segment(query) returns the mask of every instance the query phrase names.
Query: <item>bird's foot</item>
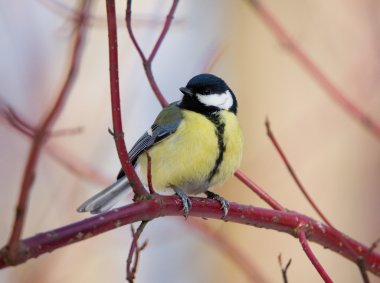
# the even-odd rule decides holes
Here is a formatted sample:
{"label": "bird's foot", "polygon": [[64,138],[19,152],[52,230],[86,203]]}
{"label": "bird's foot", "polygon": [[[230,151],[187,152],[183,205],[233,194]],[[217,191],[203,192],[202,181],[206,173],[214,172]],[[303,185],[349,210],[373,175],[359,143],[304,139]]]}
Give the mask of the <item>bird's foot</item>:
{"label": "bird's foot", "polygon": [[173,191],[174,190],[176,195],[178,195],[182,202],[183,206],[183,216],[187,219],[192,205],[191,201],[187,194],[184,191],[177,187],[173,187]]}
{"label": "bird's foot", "polygon": [[217,200],[221,205],[221,209],[223,210],[224,214],[222,217],[224,220],[227,215],[229,210],[229,206],[230,206],[228,201],[224,198],[217,194],[210,191],[206,191],[205,193],[207,197],[207,198]]}

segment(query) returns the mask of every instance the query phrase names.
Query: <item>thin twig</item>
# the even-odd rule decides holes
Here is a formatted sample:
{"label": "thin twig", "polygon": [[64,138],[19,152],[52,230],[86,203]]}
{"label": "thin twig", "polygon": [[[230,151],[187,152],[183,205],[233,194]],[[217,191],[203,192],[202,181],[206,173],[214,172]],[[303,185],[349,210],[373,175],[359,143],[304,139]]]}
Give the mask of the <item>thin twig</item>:
{"label": "thin twig", "polygon": [[290,258],[288,261],[285,267],[283,267],[282,259],[282,255],[280,253],[278,257],[278,262],[281,269],[283,281],[284,283],[288,283],[287,272],[291,264],[292,260]]}
{"label": "thin twig", "polygon": [[16,211],[16,214],[12,230],[8,243],[10,260],[14,259],[17,254],[18,254],[19,246],[18,242],[22,233],[30,190],[34,179],[36,167],[39,159],[41,150],[46,140],[48,130],[52,127],[62,110],[66,99],[71,89],[77,73],[81,57],[81,52],[83,48],[85,35],[87,30],[86,27],[88,12],[90,8],[91,0],[82,0],[79,9],[80,10],[73,40],[73,46],[69,53],[70,63],[67,75],[54,104],[45,117],[40,123],[36,130],[24,171],[22,183]]}
{"label": "thin twig", "polygon": [[244,172],[239,169],[234,174],[236,178],[237,178],[249,188],[256,194],[265,202],[269,205],[270,205],[273,209],[282,211],[286,209],[274,199],[267,193],[251,180]]}
{"label": "thin twig", "polygon": [[[127,275],[127,281],[131,283],[134,281],[136,274],[139,257],[140,252],[146,247],[147,243],[145,240],[142,246],[138,246],[138,240],[140,237],[148,221],[142,221],[137,230],[135,232],[133,226],[131,226],[132,235],[133,237],[128,256],[127,261],[126,271]],[[133,256],[135,256],[135,260],[132,266],[132,263]]]}
{"label": "thin twig", "polygon": [[367,255],[368,254],[375,250],[378,245],[380,242],[380,238],[373,242],[371,246],[368,250],[366,254],[363,256],[358,256],[356,262],[358,266],[364,283],[368,283],[370,282],[369,279],[366,269],[365,264],[365,259]]}
{"label": "thin twig", "polygon": [[24,134],[32,137],[35,133],[35,129],[24,120],[20,118],[14,110],[9,106],[5,106],[2,111],[2,113],[10,124]]}
{"label": "thin twig", "polygon": [[298,232],[298,237],[303,249],[313,265],[316,269],[322,278],[325,282],[331,283],[333,282],[323,267],[315,256],[310,247],[307,239],[306,234],[303,228],[300,228]]}
{"label": "thin twig", "polygon": [[108,32],[109,54],[110,86],[112,110],[113,130],[113,135],[114,137],[118,155],[124,172],[126,174],[135,194],[134,199],[137,200],[148,194],[143,185],[139,179],[131,162],[128,154],[124,139],[124,134],[122,124],[120,108],[119,82],[118,69],[118,59],[117,36],[116,14],[115,9],[115,0],[106,0],[107,16]]}
{"label": "thin twig", "polygon": [[305,188],[302,184],[295,171],[288,160],[276,139],[270,127],[270,123],[268,118],[266,118],[265,124],[267,132],[267,134],[277,151],[287,168],[290,174],[300,190],[310,204],[325,223],[332,227],[332,225],[319,208],[308,193]]}
{"label": "thin twig", "polygon": [[150,194],[154,194],[155,193],[152,182],[151,164],[151,158],[148,152],[149,151],[145,151],[145,153],[147,157],[147,181]]}
{"label": "thin twig", "polygon": [[378,138],[380,138],[380,124],[376,122],[361,109],[348,99],[348,95],[346,94],[333,83],[301,48],[295,40],[273,15],[259,0],[250,0],[251,5],[257,12],[263,21],[272,32],[276,36],[278,40],[290,53],[319,84],[336,103],[340,106],[352,117],[358,121],[373,134]]}
{"label": "thin twig", "polygon": [[55,130],[49,133],[49,137],[57,137],[68,136],[75,135],[79,134],[83,132],[83,127],[79,126],[79,127],[72,128],[68,128]]}
{"label": "thin twig", "polygon": [[151,66],[154,59],[171,25],[179,0],[173,0],[172,5],[168,14],[162,30],[149,56],[147,59],[137,40],[134,35],[131,22],[132,14],[132,0],[128,0],[127,3],[126,15],[125,17],[127,29],[131,39],[142,61],[145,72],[152,89],[155,95],[163,107],[168,104],[162,93],[159,88],[154,78]]}

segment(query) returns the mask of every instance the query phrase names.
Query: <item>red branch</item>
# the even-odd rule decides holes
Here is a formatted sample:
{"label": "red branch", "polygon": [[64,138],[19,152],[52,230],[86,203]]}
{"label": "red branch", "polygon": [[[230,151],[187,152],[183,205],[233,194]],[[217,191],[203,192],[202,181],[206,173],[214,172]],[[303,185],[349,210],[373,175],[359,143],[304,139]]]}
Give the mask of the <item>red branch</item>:
{"label": "red branch", "polygon": [[111,98],[112,110],[113,130],[113,134],[115,141],[119,158],[123,169],[133,189],[135,195],[134,198],[136,200],[148,194],[138,177],[130,160],[125,143],[121,117],[120,106],[119,86],[118,67],[117,31],[115,7],[115,0],[106,0],[107,15],[109,44],[109,58],[110,82]]}
{"label": "red branch", "polygon": [[350,115],[357,120],[373,134],[379,138],[380,138],[380,124],[376,122],[346,97],[349,97],[331,81],[312,60],[301,48],[291,36],[266,7],[258,0],[250,0],[250,2],[264,22],[277,38],[280,43],[290,51],[290,53],[320,85],[335,102],[339,105]]}
{"label": "red branch", "polygon": [[[0,253],[0,268],[23,263],[27,260],[79,241],[89,238],[120,226],[140,221],[148,221],[158,217],[171,216],[182,216],[182,203],[177,196],[156,196],[151,199],[142,200],[120,208],[115,209],[106,213],[88,218],[57,229],[42,233],[21,241],[19,250],[14,261],[10,263],[7,249],[3,248]],[[304,215],[294,212],[279,211],[243,205],[235,203],[230,203],[229,213],[226,217],[226,221],[271,229],[297,236],[300,227],[304,225],[308,227],[308,239],[336,252],[354,262],[357,258],[341,243],[341,233],[322,223]],[[204,198],[191,197],[192,205],[190,216],[220,219],[223,215],[218,201]],[[345,236],[348,243],[354,249],[364,258],[366,269],[380,277],[380,255],[357,241]]]}
{"label": "red branch", "polygon": [[333,282],[318,260],[315,256],[310,247],[307,240],[305,231],[301,228],[301,229],[298,234],[299,240],[306,254],[314,266],[325,282],[331,283]]}
{"label": "red branch", "polygon": [[[73,41],[73,46],[69,54],[70,63],[67,75],[54,104],[45,117],[39,124],[35,132],[24,171],[23,178],[16,210],[16,214],[11,234],[8,242],[8,246],[10,251],[10,259],[13,259],[17,255],[19,248],[18,242],[22,234],[30,191],[35,175],[36,168],[40,155],[41,150],[48,136],[47,134],[49,130],[54,124],[62,110],[77,74],[85,35],[88,12],[90,8],[90,0],[85,0],[81,2],[80,9],[80,13],[78,14],[76,30]],[[25,131],[18,129],[26,134],[29,134]],[[17,121],[17,116],[14,117]]]}
{"label": "red branch", "polygon": [[171,25],[174,14],[179,1],[180,0],[173,0],[173,2],[169,12],[166,18],[162,31],[151,52],[147,59],[144,54],[141,48],[134,35],[131,22],[132,13],[131,9],[132,4],[132,0],[128,0],[127,3],[126,18],[125,16],[126,21],[127,29],[132,41],[142,60],[145,72],[152,89],[155,95],[159,101],[162,107],[164,107],[168,104],[162,93],[159,88],[154,78],[151,66],[152,62],[156,55],[158,50],[168,31]]}

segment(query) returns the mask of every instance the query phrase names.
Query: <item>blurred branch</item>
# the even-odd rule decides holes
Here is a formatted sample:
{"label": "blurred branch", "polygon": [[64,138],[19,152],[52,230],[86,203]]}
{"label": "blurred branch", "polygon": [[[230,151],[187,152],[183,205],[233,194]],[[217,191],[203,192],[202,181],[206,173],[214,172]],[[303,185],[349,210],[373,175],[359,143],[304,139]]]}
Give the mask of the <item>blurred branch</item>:
{"label": "blurred branch", "polygon": [[118,71],[118,58],[117,35],[117,31],[115,7],[115,0],[106,0],[108,28],[109,58],[110,82],[111,101],[112,109],[113,130],[112,134],[115,140],[117,151],[123,171],[126,174],[135,194],[134,199],[136,200],[148,194],[143,185],[139,179],[131,162],[128,154],[124,139],[124,134],[122,126],[120,107],[119,82]]}
{"label": "blurred branch", "polygon": [[328,283],[333,283],[333,282],[323,267],[315,256],[310,247],[307,240],[305,231],[303,227],[301,226],[299,231],[298,234],[299,240],[306,254],[324,281]]}
{"label": "blurred branch", "polygon": [[235,263],[238,268],[242,270],[249,280],[249,282],[260,282],[262,283],[269,282],[262,273],[260,269],[254,263],[253,259],[248,257],[245,253],[238,248],[235,241],[231,240],[227,237],[218,231],[213,231],[211,227],[206,222],[199,219],[192,218],[188,220],[191,228],[195,228],[203,235],[208,239],[210,243],[218,247],[220,251],[224,252],[228,259]]}
{"label": "blurred branch", "polygon": [[[39,2],[50,11],[55,14],[61,17],[70,21],[74,20],[78,16],[78,12],[70,6],[71,2],[65,3],[61,1],[55,0],[36,0]],[[152,15],[137,15],[135,20],[136,24],[140,27],[142,26],[147,27],[154,27],[163,24],[163,20],[159,18],[152,18]],[[96,28],[107,28],[107,19],[103,16],[98,16],[93,14],[88,16],[88,26]],[[180,19],[176,19],[175,22],[176,25],[182,25],[187,22],[182,18]],[[125,23],[124,19],[121,20],[117,19],[117,24],[121,24]]]}
{"label": "blurred branch", "polygon": [[35,172],[42,147],[46,141],[48,131],[54,124],[63,109],[64,103],[70,91],[77,74],[81,57],[81,52],[83,47],[84,39],[87,29],[86,30],[87,17],[89,12],[91,0],[83,0],[80,4],[78,17],[76,20],[76,27],[73,39],[73,44],[68,58],[70,63],[67,75],[54,104],[45,117],[36,129],[35,133],[24,171],[23,178],[18,201],[15,218],[11,234],[8,242],[9,254],[9,259],[12,260],[19,252],[19,240],[22,233],[30,190],[35,176]]}
{"label": "blurred branch", "polygon": [[225,53],[228,47],[226,43],[214,43],[209,49],[208,53],[204,60],[201,61],[207,63],[202,67],[202,71],[206,73],[208,73],[212,71],[217,63],[219,62],[222,57]]}
{"label": "blurred branch", "polygon": [[301,48],[288,32],[278,21],[268,9],[258,0],[249,0],[249,2],[267,26],[273,33],[277,39],[304,68],[320,85],[335,102],[340,106],[352,117],[358,121],[380,140],[380,126],[379,122],[376,122],[361,109],[348,99],[348,95],[336,86],[334,84],[312,60]]}
{"label": "blurred branch", "polygon": [[[82,240],[86,239],[115,228],[128,224],[140,221],[148,221],[159,217],[170,216],[182,216],[182,204],[177,196],[163,196],[155,195],[150,199],[144,200],[97,215],[45,233],[40,233],[33,237],[23,240],[19,243],[21,248],[13,262],[9,262],[9,253],[7,248],[3,248],[0,253],[0,268],[20,264],[30,259]],[[302,224],[308,226],[308,239],[343,256],[352,261],[357,260],[341,242],[341,233],[324,224],[304,215],[294,212],[289,212],[266,209],[234,203],[230,203],[229,213],[226,217],[226,221],[270,229],[296,236]],[[220,219],[223,215],[218,201],[209,199],[191,197],[192,205],[190,216]],[[364,259],[366,269],[376,275],[380,277],[380,254],[370,251],[366,246],[346,236],[347,243],[362,256],[366,255]]]}
{"label": "blurred branch", "polygon": [[[44,145],[43,149],[59,164],[65,168],[74,175],[82,177],[89,181],[93,182],[102,186],[106,186],[112,182],[112,178],[104,174],[92,166],[92,165],[81,160],[75,155],[73,153],[69,152],[58,143],[51,139]],[[8,124],[14,129],[25,136],[32,139],[35,134],[35,130],[33,129],[24,130],[23,126],[18,126],[23,124],[29,127],[29,124],[23,119],[18,116],[19,121],[17,122],[8,119],[8,110],[6,110],[0,102],[0,116],[3,116]],[[9,108],[15,116],[17,113],[10,108]]]}

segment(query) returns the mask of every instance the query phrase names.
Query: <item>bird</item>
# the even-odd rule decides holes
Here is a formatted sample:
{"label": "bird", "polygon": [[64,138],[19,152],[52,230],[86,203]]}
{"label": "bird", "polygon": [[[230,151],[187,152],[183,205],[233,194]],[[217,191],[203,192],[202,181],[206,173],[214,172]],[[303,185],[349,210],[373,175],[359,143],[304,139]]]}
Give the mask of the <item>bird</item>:
{"label": "bird", "polygon": [[[238,104],[235,95],[224,80],[212,74],[204,73],[195,76],[189,80],[185,87],[179,88],[183,95],[182,99],[174,102],[163,108],[152,125],[137,141],[129,152],[130,159],[142,183],[147,186],[148,157],[147,152],[150,157],[150,168],[152,179],[152,184],[155,191],[164,191],[171,188],[181,200],[183,205],[183,215],[187,218],[191,209],[191,201],[188,195],[204,194],[209,198],[219,201],[224,212],[223,217],[228,214],[229,202],[222,197],[209,190],[222,184],[237,170],[241,163],[243,148],[243,136],[237,117]],[[116,182],[93,196],[78,207],[77,212],[89,212],[93,214],[101,213],[111,209],[129,190],[131,186],[123,170],[121,169]]]}

